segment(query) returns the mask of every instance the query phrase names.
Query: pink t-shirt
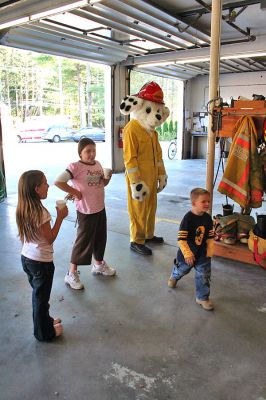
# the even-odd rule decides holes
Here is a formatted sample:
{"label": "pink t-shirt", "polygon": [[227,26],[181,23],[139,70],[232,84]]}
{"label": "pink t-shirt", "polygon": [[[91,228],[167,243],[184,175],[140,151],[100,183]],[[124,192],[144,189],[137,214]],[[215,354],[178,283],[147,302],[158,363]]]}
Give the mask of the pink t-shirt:
{"label": "pink t-shirt", "polygon": [[76,205],[76,209],[80,212],[84,214],[93,214],[99,212],[105,208],[104,199],[104,191],[103,170],[101,164],[95,160],[95,165],[90,165],[85,163],[81,161],[70,163],[66,170],[70,173],[72,185],[75,189],[79,190],[82,194],[82,200],[75,200]]}

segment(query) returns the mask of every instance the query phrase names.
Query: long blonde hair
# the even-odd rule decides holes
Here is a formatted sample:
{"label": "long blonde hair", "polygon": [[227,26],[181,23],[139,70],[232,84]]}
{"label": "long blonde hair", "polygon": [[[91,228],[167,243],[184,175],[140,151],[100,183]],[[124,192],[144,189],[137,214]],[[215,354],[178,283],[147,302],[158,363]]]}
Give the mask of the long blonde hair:
{"label": "long blonde hair", "polygon": [[30,170],[23,173],[19,179],[18,188],[18,202],[16,210],[16,221],[18,228],[18,233],[19,237],[22,242],[26,241],[28,242],[33,241],[37,239],[42,218],[44,207],[42,204],[39,196],[35,189],[42,184],[44,176],[44,172],[37,170]]}

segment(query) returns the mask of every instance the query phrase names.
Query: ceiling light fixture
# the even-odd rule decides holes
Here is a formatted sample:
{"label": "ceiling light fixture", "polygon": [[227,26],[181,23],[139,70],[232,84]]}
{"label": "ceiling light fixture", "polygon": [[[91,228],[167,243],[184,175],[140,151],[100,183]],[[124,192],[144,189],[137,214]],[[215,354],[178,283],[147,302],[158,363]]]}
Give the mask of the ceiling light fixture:
{"label": "ceiling light fixture", "polygon": [[196,58],[192,59],[194,58],[188,59],[178,60],[174,63],[179,64],[183,64],[199,62],[203,62],[210,61],[210,57],[199,57],[201,58]]}
{"label": "ceiling light fixture", "polygon": [[157,66],[164,66],[171,65],[175,64],[175,61],[166,61],[164,62],[158,62],[143,64],[136,65],[137,68],[147,68]]}

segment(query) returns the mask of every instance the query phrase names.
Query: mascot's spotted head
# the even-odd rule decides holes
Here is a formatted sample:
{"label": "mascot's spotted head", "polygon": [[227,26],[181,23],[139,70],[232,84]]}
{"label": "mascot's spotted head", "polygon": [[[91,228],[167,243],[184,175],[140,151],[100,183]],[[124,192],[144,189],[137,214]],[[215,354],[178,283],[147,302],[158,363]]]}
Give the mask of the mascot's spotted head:
{"label": "mascot's spotted head", "polygon": [[125,115],[131,114],[133,118],[139,121],[139,122],[146,130],[151,131],[155,128],[161,125],[168,117],[170,112],[168,108],[164,105],[163,96],[163,92],[161,88],[156,82],[150,82],[145,84],[137,94],[130,96],[125,97],[122,102],[120,106],[120,112]]}

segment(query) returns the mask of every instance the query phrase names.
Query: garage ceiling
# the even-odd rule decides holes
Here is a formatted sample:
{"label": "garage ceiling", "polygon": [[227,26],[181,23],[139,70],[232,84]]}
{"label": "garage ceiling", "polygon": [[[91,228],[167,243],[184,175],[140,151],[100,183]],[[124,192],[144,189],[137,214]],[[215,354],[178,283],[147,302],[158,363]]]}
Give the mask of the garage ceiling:
{"label": "garage ceiling", "polygon": [[[209,74],[209,64],[211,20],[211,1],[193,0],[110,0],[70,1],[0,0],[0,44],[13,47],[112,65],[117,63],[149,72],[185,80],[200,75]],[[223,1],[221,40],[221,55],[220,74],[266,70],[266,0]]]}

